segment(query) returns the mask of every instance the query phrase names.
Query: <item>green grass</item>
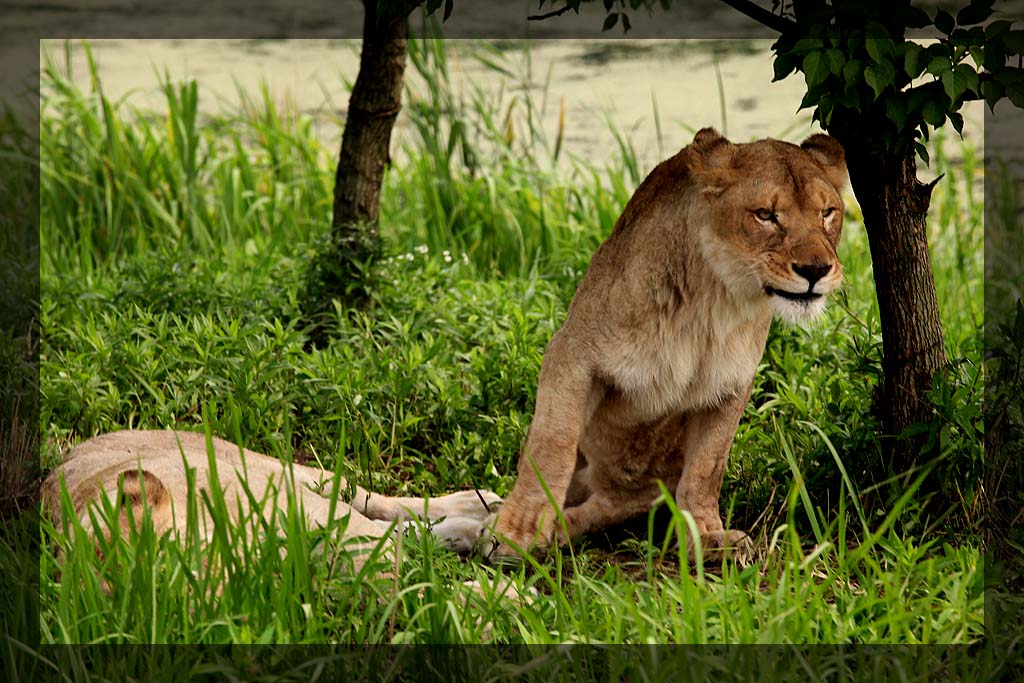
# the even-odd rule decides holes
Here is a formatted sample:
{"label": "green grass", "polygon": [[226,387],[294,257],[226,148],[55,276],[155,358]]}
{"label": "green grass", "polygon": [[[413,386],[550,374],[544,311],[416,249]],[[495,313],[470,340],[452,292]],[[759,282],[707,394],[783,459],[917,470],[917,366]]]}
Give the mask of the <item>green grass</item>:
{"label": "green grass", "polygon": [[[105,98],[95,72],[90,89],[75,88],[60,58],[48,58],[42,79],[42,193],[41,412],[45,468],[56,464],[64,448],[93,434],[130,426],[207,430],[268,454],[310,457],[377,491],[420,495],[477,486],[508,492],[530,413],[543,349],[559,325],[589,259],[645,172],[625,137],[600,167],[565,156],[556,110],[513,86],[525,77],[506,53],[468,45],[508,86],[498,99],[472,89],[455,96],[440,43],[414,44],[411,61],[422,85],[406,96],[409,124],[384,184],[381,229],[388,255],[375,266],[370,307],[360,312],[338,310],[326,348],[307,348],[297,302],[312,248],[329,223],[333,153],[318,142],[306,117],[279,109],[265,90],[234,112],[208,118],[199,112],[200,87],[163,81],[166,111],[140,111]],[[95,555],[81,539],[44,524],[40,618],[45,642],[99,642],[648,643],[977,643],[983,635],[982,555],[976,539],[981,451],[982,206],[980,161],[970,144],[946,140],[961,156],[954,164],[936,146],[931,164],[948,176],[935,190],[930,226],[934,269],[951,363],[949,379],[934,391],[935,418],[926,428],[941,444],[941,457],[906,475],[887,470],[874,431],[871,406],[879,372],[880,336],[866,238],[852,200],[841,251],[847,277],[846,289],[820,322],[806,329],[774,326],[746,415],[736,437],[723,491],[723,512],[771,550],[750,568],[681,565],[671,542],[687,525],[679,511],[664,510],[627,538],[591,539],[509,574],[514,585],[537,592],[521,601],[502,596],[495,571],[410,538],[403,540],[401,569],[392,580],[338,571],[333,530],[308,530],[293,510],[267,526],[223,538],[206,556],[196,547],[143,530]]]}

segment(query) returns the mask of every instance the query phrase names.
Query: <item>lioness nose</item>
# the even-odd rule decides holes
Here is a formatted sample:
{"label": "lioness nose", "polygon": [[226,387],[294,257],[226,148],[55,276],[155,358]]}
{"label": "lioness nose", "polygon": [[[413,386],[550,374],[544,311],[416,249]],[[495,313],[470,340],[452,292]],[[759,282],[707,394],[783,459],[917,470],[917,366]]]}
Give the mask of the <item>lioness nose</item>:
{"label": "lioness nose", "polygon": [[807,279],[811,288],[832,269],[832,265],[819,262],[807,264],[802,264],[792,263],[792,269],[796,274]]}

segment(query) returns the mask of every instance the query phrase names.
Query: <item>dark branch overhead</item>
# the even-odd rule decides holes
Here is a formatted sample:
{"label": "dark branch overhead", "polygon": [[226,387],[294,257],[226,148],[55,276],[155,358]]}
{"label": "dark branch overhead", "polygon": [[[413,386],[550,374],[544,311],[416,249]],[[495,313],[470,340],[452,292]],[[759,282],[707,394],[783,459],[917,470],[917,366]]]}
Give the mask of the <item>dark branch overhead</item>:
{"label": "dark branch overhead", "polygon": [[540,15],[530,15],[526,18],[531,21],[538,21],[562,15],[573,8],[567,4],[560,8]]}
{"label": "dark branch overhead", "polygon": [[[719,0],[724,4],[736,10],[766,27],[782,33],[798,27],[796,23],[772,12],[750,0]],[[532,21],[540,21],[563,15],[571,10],[578,12],[576,8],[569,4],[565,4],[557,9],[541,14],[528,15],[527,20]]]}
{"label": "dark branch overhead", "polygon": [[777,15],[761,6],[749,0],[720,0],[720,1],[745,15],[763,25],[779,32],[784,33],[792,30],[798,27],[796,23],[784,17]]}

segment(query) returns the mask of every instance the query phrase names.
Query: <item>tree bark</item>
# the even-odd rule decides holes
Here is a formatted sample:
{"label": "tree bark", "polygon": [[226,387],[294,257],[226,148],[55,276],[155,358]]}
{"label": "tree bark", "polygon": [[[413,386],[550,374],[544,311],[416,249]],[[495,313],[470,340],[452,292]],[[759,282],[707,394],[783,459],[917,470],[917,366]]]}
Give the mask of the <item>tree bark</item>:
{"label": "tree bark", "polygon": [[[914,423],[929,420],[930,410],[926,397],[935,375],[944,370],[946,361],[943,332],[931,266],[926,227],[926,220],[933,184],[923,184],[917,180],[914,149],[886,155],[866,147],[861,139],[844,140],[842,134],[852,186],[862,210],[870,248],[882,331],[883,349],[882,359],[883,381],[881,400],[877,406],[884,435],[895,436]],[[888,438],[889,451],[895,471],[906,471],[920,455],[921,438],[913,438],[898,445]]]}
{"label": "tree bark", "polygon": [[343,238],[354,231],[377,240],[380,193],[384,170],[389,160],[389,148],[392,129],[400,108],[407,49],[406,14],[396,18],[379,17],[377,0],[365,0],[363,35],[359,72],[351,93],[336,173],[332,225],[336,235]]}
{"label": "tree bark", "polygon": [[419,2],[413,1],[403,6],[383,8],[381,0],[364,0],[364,23],[359,72],[352,90],[336,169],[331,230],[317,246],[307,273],[305,289],[300,305],[310,344],[317,347],[327,344],[329,328],[335,314],[334,301],[340,301],[347,307],[361,306],[369,300],[370,291],[368,266],[381,250],[378,228],[381,187],[385,170],[390,160],[389,151],[392,128],[400,110],[407,51],[406,18]]}

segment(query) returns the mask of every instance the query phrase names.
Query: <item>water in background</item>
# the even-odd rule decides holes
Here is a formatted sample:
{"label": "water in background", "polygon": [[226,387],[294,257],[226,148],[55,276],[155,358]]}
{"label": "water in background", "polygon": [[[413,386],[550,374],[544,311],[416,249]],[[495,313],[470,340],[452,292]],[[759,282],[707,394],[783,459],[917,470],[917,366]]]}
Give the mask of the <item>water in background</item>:
{"label": "water in background", "polygon": [[[736,142],[769,136],[797,141],[818,129],[810,123],[810,110],[796,111],[805,89],[799,74],[772,84],[771,40],[615,40],[502,41],[485,50],[477,41],[447,41],[449,67],[455,92],[468,91],[471,82],[496,96],[527,87],[538,107],[537,122],[553,138],[564,115],[564,152],[600,164],[616,143],[609,121],[632,141],[641,168],[648,169],[689,142],[695,129],[712,124]],[[346,82],[354,81],[358,68],[358,40],[102,40],[90,42],[106,95],[113,98],[125,97],[134,105],[161,111],[164,107],[158,79],[166,72],[173,80],[196,79],[200,86],[200,111],[210,114],[239,105],[238,87],[253,94],[263,82],[276,102],[290,104],[314,119],[318,136],[331,146],[339,144],[348,94]],[[966,105],[964,134],[979,150],[982,145],[983,103],[977,102]],[[88,75],[82,43],[71,43],[73,75],[83,88],[88,88]],[[496,54],[508,72],[506,76],[473,57],[482,53]],[[63,41],[41,41],[41,50],[63,51]],[[419,87],[412,68],[406,71],[412,88]],[[406,123],[400,116],[395,135],[400,137]]]}

